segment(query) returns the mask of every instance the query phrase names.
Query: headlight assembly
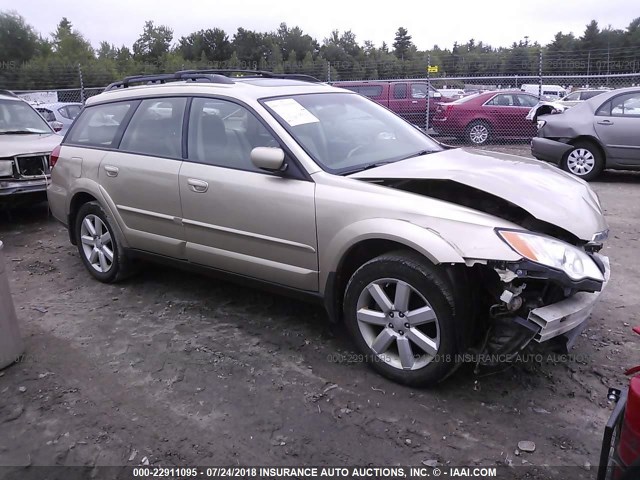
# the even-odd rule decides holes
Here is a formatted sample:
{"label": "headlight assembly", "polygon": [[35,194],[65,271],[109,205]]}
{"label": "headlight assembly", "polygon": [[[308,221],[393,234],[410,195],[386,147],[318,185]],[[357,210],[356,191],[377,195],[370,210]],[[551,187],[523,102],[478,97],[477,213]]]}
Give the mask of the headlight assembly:
{"label": "headlight assembly", "polygon": [[528,260],[565,272],[573,280],[581,280],[587,278],[604,281],[604,276],[596,264],[586,252],[562,241],[528,232],[509,230],[497,230],[498,235],[514,250]]}
{"label": "headlight assembly", "polygon": [[546,124],[546,121],[542,120],[538,120],[537,123],[537,128],[540,129]]}
{"label": "headlight assembly", "polygon": [[12,176],[13,174],[13,162],[10,160],[0,160],[0,177],[5,176]]}

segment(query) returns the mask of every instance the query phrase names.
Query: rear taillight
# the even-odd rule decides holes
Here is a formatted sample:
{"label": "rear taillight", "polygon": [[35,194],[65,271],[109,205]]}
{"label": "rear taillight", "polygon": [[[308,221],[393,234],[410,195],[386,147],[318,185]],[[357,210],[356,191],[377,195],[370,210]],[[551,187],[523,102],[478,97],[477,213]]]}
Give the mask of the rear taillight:
{"label": "rear taillight", "polygon": [[49,160],[49,164],[50,168],[53,168],[57,162],[60,154],[61,148],[61,146],[57,145],[53,150],[50,155]]}
{"label": "rear taillight", "polygon": [[618,455],[623,464],[627,466],[634,462],[640,455],[640,377],[633,377],[630,382],[629,390],[624,414],[624,418],[618,446]]}

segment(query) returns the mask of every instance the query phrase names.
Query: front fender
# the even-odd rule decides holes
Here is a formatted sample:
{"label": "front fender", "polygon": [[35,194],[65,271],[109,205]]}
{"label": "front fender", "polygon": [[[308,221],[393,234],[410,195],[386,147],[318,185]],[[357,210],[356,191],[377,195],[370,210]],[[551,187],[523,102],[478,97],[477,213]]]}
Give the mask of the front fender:
{"label": "front fender", "polygon": [[343,258],[352,247],[363,241],[371,239],[388,240],[401,244],[422,254],[434,264],[449,263],[464,263],[464,259],[455,246],[448,242],[433,230],[416,225],[407,221],[393,219],[375,218],[360,221],[347,225],[334,236],[324,248],[320,248],[320,263],[322,267],[320,273],[320,285],[324,287],[331,272],[336,272]]}

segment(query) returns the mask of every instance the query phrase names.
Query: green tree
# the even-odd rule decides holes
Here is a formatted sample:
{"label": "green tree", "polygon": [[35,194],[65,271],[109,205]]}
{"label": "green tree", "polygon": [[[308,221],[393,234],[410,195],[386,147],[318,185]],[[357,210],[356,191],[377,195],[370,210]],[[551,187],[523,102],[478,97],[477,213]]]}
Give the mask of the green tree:
{"label": "green tree", "polygon": [[227,34],[224,30],[217,28],[212,29],[200,30],[180,39],[177,50],[180,52],[185,60],[199,60],[203,57],[209,61],[225,61],[229,59],[233,52],[232,46]]}
{"label": "green tree", "polygon": [[52,35],[53,52],[58,60],[63,60],[67,62],[79,62],[77,63],[87,62],[94,59],[94,51],[89,41],[85,39],[81,33],[74,29],[72,23],[64,16],[59,23],[55,31]]}
{"label": "green tree", "polygon": [[170,46],[173,39],[173,30],[166,26],[155,26],[153,21],[146,21],[144,27],[143,32],[133,45],[133,57],[137,60],[147,62],[158,62],[163,56],[169,52]]}
{"label": "green tree", "polygon": [[39,38],[31,26],[26,23],[23,17],[14,12],[0,12],[0,62],[11,62],[22,63],[31,59],[38,51]]}
{"label": "green tree", "polygon": [[394,49],[394,53],[396,57],[402,60],[409,54],[411,46],[413,45],[412,38],[404,27],[399,27],[396,33],[393,45]]}

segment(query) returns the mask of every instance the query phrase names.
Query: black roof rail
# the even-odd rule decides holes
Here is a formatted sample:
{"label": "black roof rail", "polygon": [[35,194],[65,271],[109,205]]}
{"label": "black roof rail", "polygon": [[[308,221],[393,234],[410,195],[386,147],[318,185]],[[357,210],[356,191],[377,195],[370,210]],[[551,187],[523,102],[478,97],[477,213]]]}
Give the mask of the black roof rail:
{"label": "black roof rail", "polygon": [[191,70],[182,70],[174,73],[166,74],[140,75],[126,77],[123,80],[111,83],[104,90],[108,91],[123,88],[127,88],[134,84],[162,84],[173,81],[189,80],[194,81],[205,81],[213,83],[228,84],[234,83],[232,78],[263,78],[286,79],[296,80],[314,83],[321,83],[321,80],[309,75],[301,74],[282,74],[259,70],[229,69],[209,69],[197,70],[193,69]]}
{"label": "black roof rail", "polygon": [[226,76],[205,73],[193,70],[195,71],[181,71],[170,74],[139,75],[127,77],[120,81],[114,82],[108,85],[104,90],[107,91],[123,88],[127,88],[135,84],[162,84],[173,81],[191,80],[192,81],[205,81],[213,83],[228,84],[234,83],[231,79]]}
{"label": "black roof rail", "polygon": [[322,83],[319,79],[310,75],[302,74],[273,73],[269,71],[259,70],[233,69],[209,69],[197,70],[194,69],[190,70],[184,70],[176,73],[188,73],[193,74],[197,73],[206,74],[215,74],[228,76],[232,78],[263,78],[286,79],[304,81],[314,83]]}
{"label": "black roof rail", "polygon": [[0,89],[0,95],[4,95],[13,97],[17,98],[21,98],[18,95],[13,92],[9,90],[4,89]]}

